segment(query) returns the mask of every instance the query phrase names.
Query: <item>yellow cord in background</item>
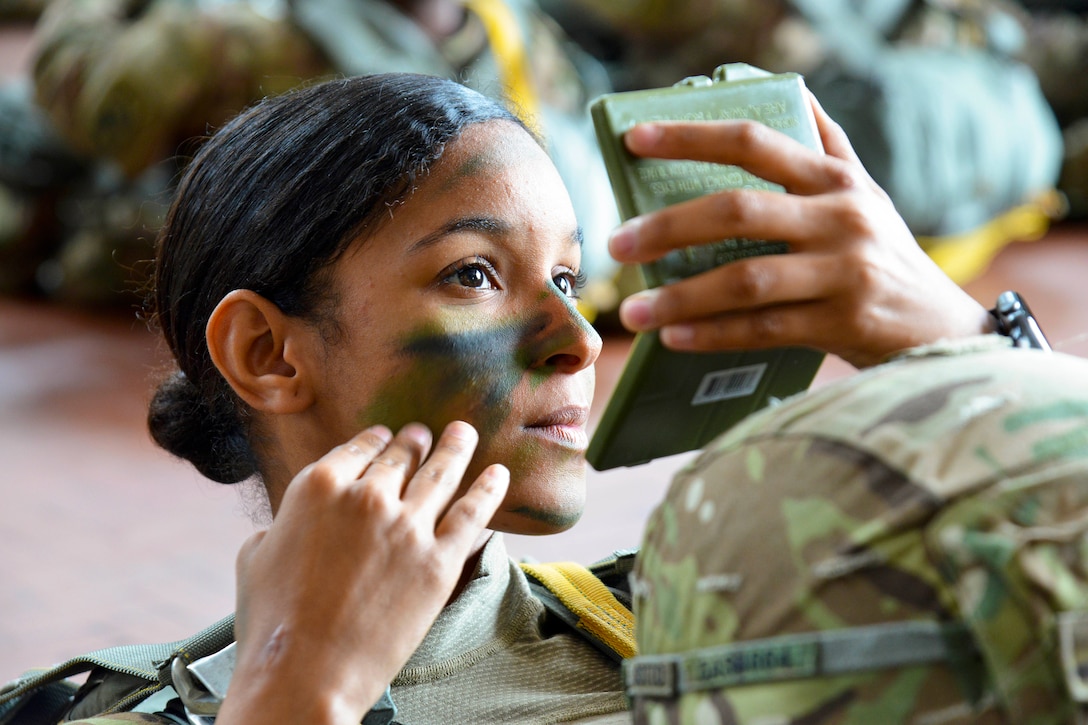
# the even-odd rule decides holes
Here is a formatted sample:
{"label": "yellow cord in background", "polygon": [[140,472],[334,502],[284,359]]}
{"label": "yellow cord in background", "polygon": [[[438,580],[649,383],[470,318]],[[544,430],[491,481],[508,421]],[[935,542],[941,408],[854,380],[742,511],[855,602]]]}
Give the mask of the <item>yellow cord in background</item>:
{"label": "yellow cord in background", "polygon": [[516,17],[503,0],[465,0],[465,6],[479,17],[484,27],[498,70],[501,82],[512,111],[535,133],[539,132],[539,101],[532,79],[524,37]]}
{"label": "yellow cord in background", "polygon": [[1000,251],[1009,244],[1020,241],[1034,241],[1046,235],[1052,221],[1064,215],[1064,199],[1056,192],[1052,191],[1041,195],[1029,202],[1011,209],[997,216],[982,226],[963,233],[936,237],[918,236],[917,240],[920,246],[949,277],[959,284],[965,284],[982,274]]}

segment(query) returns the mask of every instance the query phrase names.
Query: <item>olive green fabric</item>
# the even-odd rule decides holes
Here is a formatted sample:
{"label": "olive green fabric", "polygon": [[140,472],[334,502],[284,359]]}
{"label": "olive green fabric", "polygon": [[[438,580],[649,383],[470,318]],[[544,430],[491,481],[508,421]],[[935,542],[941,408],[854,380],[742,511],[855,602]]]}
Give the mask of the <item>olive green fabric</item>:
{"label": "olive green fabric", "polygon": [[[1002,338],[987,337],[922,351],[785,402],[748,420],[716,441],[677,477],[648,524],[635,576],[636,635],[640,657],[687,653],[706,648],[800,635],[866,633],[865,627],[960,626],[970,636],[950,645],[946,656],[916,664],[887,664],[876,650],[851,671],[821,674],[817,665],[787,673],[784,659],[754,663],[767,680],[673,696],[636,697],[636,723],[738,723],[779,722],[846,723],[967,722],[1032,724],[1073,722],[1084,688],[1075,669],[1083,654],[1088,591],[1088,361],[1064,355],[1010,349]],[[982,675],[983,692],[972,691],[973,675]]]}

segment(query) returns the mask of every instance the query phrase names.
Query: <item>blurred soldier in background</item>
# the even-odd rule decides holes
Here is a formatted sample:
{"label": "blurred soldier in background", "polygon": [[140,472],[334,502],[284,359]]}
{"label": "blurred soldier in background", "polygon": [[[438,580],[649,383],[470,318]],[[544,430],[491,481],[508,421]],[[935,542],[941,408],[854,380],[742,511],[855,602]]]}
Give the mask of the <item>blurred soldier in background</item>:
{"label": "blurred soldier in background", "polygon": [[618,219],[585,109],[589,97],[608,90],[606,73],[527,0],[130,0],[52,0],[37,29],[33,89],[10,87],[0,128],[0,265],[4,289],[19,291],[40,289],[59,298],[109,302],[144,278],[138,268],[148,254],[179,168],[205,134],[257,99],[333,74],[352,75],[385,71],[412,71],[454,78],[488,94],[504,96],[523,119],[540,133],[571,191],[587,238],[585,269],[592,282],[585,297],[592,307],[615,306],[610,280],[614,267],[602,241]]}
{"label": "blurred soldier in background", "polygon": [[587,101],[604,90],[666,86],[688,75],[706,75],[723,62],[744,61],[768,70],[801,72],[828,112],[845,127],[868,170],[890,195],[921,244],[950,276],[962,283],[981,273],[1000,248],[1014,240],[1039,238],[1063,212],[1088,215],[1088,125],[1077,123],[1088,114],[1088,25],[1073,0],[646,0],[620,3],[596,0],[485,0],[54,0],[39,29],[34,88],[11,87],[0,92],[0,290],[39,290],[74,300],[110,300],[137,280],[177,170],[196,139],[257,98],[324,75],[409,70],[452,77],[490,94],[504,94],[540,129],[569,187],[586,231],[587,311],[609,310],[641,280],[628,275],[615,287],[614,268],[600,241],[617,216],[584,107]]}

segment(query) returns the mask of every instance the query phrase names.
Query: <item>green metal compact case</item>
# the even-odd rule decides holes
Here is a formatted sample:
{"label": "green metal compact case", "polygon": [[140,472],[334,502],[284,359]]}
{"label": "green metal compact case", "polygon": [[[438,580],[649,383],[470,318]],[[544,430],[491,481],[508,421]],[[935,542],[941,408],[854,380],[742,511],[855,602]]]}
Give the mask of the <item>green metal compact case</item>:
{"label": "green metal compact case", "polygon": [[[787,348],[725,353],[686,353],[666,350],[656,332],[637,335],[621,376],[590,442],[587,458],[597,471],[631,465],[697,449],[756,410],[808,388],[825,356],[811,349]],[[716,69],[712,77],[693,77],[667,88],[607,94],[590,105],[596,132],[621,217],[627,219],[720,190],[742,188],[784,190],[738,167],[705,162],[636,158],[626,150],[622,135],[637,123],[652,121],[748,119],[766,124],[812,148],[823,151],[816,123],[805,93],[803,77],[795,73],[774,74],[743,64],[726,64]],[[789,252],[787,243],[770,240],[729,239],[676,251],[640,268],[647,287],[664,285],[746,257]]]}

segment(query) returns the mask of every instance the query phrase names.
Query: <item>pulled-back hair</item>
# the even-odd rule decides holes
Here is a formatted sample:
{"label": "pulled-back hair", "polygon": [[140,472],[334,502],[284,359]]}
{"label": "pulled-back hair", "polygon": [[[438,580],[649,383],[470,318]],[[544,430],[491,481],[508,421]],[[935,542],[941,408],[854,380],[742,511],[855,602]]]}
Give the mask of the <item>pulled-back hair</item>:
{"label": "pulled-back hair", "polygon": [[410,194],[416,180],[468,126],[493,119],[520,122],[499,103],[450,80],[410,74],[385,74],[330,81],[263,101],[227,124],[204,144],[186,170],[159,238],[150,310],[177,363],[178,371],[158,388],[150,405],[148,420],[153,439],[166,450],[193,463],[202,474],[221,483],[235,483],[258,473],[258,463],[250,442],[246,409],[212,363],[204,332],[215,306],[233,289],[250,289],[276,304],[285,314],[323,323],[331,319],[332,300],[325,283],[329,266],[355,241],[368,235],[388,216],[388,207]]}

